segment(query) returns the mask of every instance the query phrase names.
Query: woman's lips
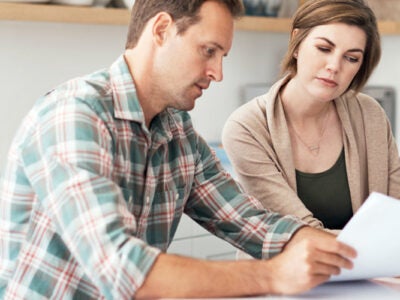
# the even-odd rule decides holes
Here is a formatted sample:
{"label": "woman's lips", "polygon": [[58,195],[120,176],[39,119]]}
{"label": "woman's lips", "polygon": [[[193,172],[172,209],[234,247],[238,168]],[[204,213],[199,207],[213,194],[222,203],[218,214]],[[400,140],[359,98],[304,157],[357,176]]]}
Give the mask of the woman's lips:
{"label": "woman's lips", "polygon": [[331,87],[336,87],[338,85],[337,82],[334,81],[326,78],[318,78],[318,80],[322,82],[325,85]]}

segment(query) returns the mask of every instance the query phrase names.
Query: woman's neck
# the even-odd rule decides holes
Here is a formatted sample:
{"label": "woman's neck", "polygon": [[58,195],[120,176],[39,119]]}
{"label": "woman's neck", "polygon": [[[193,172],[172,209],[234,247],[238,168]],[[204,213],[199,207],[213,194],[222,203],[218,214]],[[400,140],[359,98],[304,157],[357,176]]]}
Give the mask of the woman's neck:
{"label": "woman's neck", "polygon": [[299,91],[294,82],[291,80],[283,87],[279,93],[280,100],[282,103],[285,112],[286,118],[290,120],[294,124],[317,123],[317,124],[324,120],[334,106],[333,101],[320,101],[314,98],[305,91]]}

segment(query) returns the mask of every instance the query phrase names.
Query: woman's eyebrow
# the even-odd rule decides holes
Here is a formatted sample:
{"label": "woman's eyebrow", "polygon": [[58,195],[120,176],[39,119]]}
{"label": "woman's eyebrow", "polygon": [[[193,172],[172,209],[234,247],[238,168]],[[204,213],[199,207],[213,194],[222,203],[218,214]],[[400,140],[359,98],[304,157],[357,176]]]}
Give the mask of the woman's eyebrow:
{"label": "woman's eyebrow", "polygon": [[[323,40],[329,44],[334,47],[336,46],[334,42],[333,42],[327,38],[323,37],[317,37],[314,39],[319,39]],[[353,48],[346,51],[349,52],[359,52],[364,53],[364,50],[359,48]]]}

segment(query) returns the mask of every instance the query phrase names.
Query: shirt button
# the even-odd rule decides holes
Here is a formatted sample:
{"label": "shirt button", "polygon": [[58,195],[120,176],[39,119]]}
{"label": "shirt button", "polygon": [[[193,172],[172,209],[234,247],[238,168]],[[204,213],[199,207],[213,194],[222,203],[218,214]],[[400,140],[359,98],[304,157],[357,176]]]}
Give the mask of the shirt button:
{"label": "shirt button", "polygon": [[146,204],[148,205],[150,202],[150,198],[148,195],[146,198]]}
{"label": "shirt button", "polygon": [[179,193],[177,193],[175,197],[176,202],[179,198]]}

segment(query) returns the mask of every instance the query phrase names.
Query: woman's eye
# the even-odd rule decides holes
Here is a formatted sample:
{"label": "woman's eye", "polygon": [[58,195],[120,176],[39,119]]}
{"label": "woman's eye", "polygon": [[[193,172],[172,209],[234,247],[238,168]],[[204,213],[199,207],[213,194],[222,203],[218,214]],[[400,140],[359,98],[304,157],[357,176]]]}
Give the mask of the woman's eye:
{"label": "woman's eye", "polygon": [[330,48],[326,47],[317,47],[319,51],[320,50],[322,52],[329,52],[330,50]]}
{"label": "woman's eye", "polygon": [[359,60],[359,58],[350,56],[345,56],[345,57],[349,62],[353,63],[357,63]]}

